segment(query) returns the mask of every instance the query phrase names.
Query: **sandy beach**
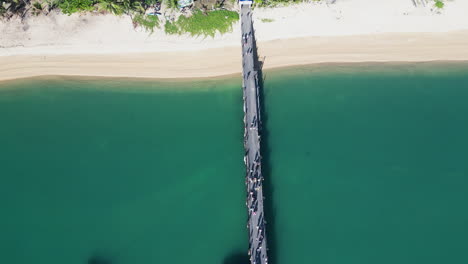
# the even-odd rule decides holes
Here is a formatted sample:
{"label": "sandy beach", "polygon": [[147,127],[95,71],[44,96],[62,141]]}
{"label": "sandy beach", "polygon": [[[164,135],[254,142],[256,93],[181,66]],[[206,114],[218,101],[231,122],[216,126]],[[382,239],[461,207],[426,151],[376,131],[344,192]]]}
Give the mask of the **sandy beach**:
{"label": "sandy beach", "polygon": [[[210,77],[241,72],[240,25],[235,24],[231,33],[213,38],[182,36],[167,36],[161,29],[152,34],[133,28],[129,18],[92,14],[67,16],[58,14],[47,16],[32,17],[23,22],[14,19],[7,22],[0,22],[0,80],[46,75],[63,75],[175,78]],[[468,9],[468,2],[459,0],[448,2],[441,12],[437,13],[430,7],[415,7],[410,0],[387,1],[383,0],[339,0],[334,4],[302,4],[276,8],[257,8],[254,12],[254,22],[260,57],[265,59],[265,69],[328,62],[437,61],[468,60],[468,20],[464,17]]]}

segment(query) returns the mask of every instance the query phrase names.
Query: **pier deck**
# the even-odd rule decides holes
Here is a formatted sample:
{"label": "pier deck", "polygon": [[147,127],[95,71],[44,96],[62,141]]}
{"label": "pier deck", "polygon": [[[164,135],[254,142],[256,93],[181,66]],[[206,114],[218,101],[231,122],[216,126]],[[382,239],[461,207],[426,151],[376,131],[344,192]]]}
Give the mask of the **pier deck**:
{"label": "pier deck", "polygon": [[257,72],[255,68],[254,47],[254,35],[252,21],[252,13],[250,5],[241,5],[242,46],[243,82],[244,118],[244,139],[245,155],[244,160],[246,167],[246,182],[247,192],[248,222],[247,226],[249,230],[249,255],[251,264],[268,264],[267,251],[267,246],[265,220],[263,205],[263,190],[262,186],[263,180],[263,176],[261,170],[260,133],[261,119],[260,112],[259,85]]}

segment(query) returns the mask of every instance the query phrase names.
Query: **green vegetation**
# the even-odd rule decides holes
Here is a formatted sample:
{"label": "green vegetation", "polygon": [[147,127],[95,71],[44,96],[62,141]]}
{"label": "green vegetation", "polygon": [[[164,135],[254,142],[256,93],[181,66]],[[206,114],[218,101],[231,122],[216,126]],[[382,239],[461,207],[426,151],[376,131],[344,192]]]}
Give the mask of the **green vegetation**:
{"label": "green vegetation", "polygon": [[111,0],[99,0],[97,6],[98,4],[98,10],[102,11],[106,11],[113,14],[117,15],[121,15],[129,8],[123,3],[127,4],[129,3],[128,1],[122,2],[118,2]]}
{"label": "green vegetation", "polygon": [[[0,0],[0,18],[24,17],[28,14],[37,15],[47,15],[52,9],[59,9],[63,13],[69,15],[76,13],[97,11],[117,15],[128,15],[132,18],[134,27],[141,27],[149,32],[153,32],[155,28],[164,25],[164,31],[168,34],[182,34],[187,33],[193,36],[209,36],[213,37],[218,33],[222,34],[232,30],[233,23],[239,20],[239,16],[237,12],[224,9],[224,1],[218,0],[209,8],[206,6],[196,7],[191,7],[191,16],[180,15],[175,21],[167,18],[161,22],[161,18],[154,13],[154,7],[164,1],[166,8],[173,9],[177,9],[177,0],[5,0]],[[178,11],[174,10],[169,12],[169,16]],[[272,22],[268,18],[263,22]]]}
{"label": "green vegetation", "polygon": [[268,18],[263,18],[260,20],[264,23],[269,23],[274,21],[274,19]]}
{"label": "green vegetation", "polygon": [[437,9],[442,9],[444,6],[445,5],[443,1],[439,0],[435,0],[435,7],[439,8]]}
{"label": "green vegetation", "polygon": [[164,24],[164,29],[167,35],[168,34],[178,34],[179,32],[179,31],[178,27],[175,25],[176,24],[169,21],[166,21],[165,26]]}
{"label": "green vegetation", "polygon": [[43,6],[38,2],[34,2],[32,5],[32,14],[36,16],[42,13],[43,9]]}
{"label": "green vegetation", "polygon": [[177,8],[177,0],[164,0],[164,2],[169,9],[173,9]]}
{"label": "green vegetation", "polygon": [[59,3],[59,7],[63,13],[68,14],[79,12],[98,10],[101,11],[105,11],[116,15],[131,14],[133,13],[140,14],[144,13],[147,8],[151,5],[156,3],[158,1],[150,0],[57,0]]}
{"label": "green vegetation", "polygon": [[[267,7],[283,6],[287,5],[301,3],[306,1],[304,0],[254,0],[254,6],[264,6],[262,7],[269,6]],[[319,2],[323,0],[321,0],[309,0],[313,2]]]}
{"label": "green vegetation", "polygon": [[34,2],[32,6],[33,6],[33,8],[38,10],[42,10],[42,6],[41,3],[37,2]]}
{"label": "green vegetation", "polygon": [[134,16],[133,21],[138,25],[142,27],[147,31],[152,33],[153,32],[155,27],[159,27],[160,22],[158,17],[153,15],[146,15],[138,14]]}
{"label": "green vegetation", "polygon": [[18,15],[22,17],[26,12],[29,1],[19,0],[0,0],[0,14],[2,17],[9,18],[13,16],[14,15]]}
{"label": "green vegetation", "polygon": [[0,4],[0,17],[3,17],[7,11],[5,7],[4,6]]}
{"label": "green vegetation", "polygon": [[166,22],[165,27],[165,32],[168,34],[177,34],[188,33],[193,36],[199,36],[201,35],[214,37],[217,32],[222,34],[231,31],[233,23],[239,20],[239,16],[237,12],[233,11],[223,10],[217,10],[204,13],[203,11],[196,10],[191,17],[180,16],[177,21],[171,22]]}
{"label": "green vegetation", "polygon": [[66,14],[70,15],[77,12],[90,11],[94,10],[94,6],[95,2],[92,0],[61,0],[58,5],[64,14]]}

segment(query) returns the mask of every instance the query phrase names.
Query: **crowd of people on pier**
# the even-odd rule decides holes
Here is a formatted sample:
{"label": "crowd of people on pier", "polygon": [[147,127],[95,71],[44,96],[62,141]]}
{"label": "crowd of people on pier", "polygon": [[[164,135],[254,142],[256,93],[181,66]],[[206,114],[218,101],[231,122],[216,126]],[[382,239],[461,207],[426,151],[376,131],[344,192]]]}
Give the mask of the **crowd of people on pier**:
{"label": "crowd of people on pier", "polygon": [[[259,210],[259,202],[263,202],[262,186],[263,178],[261,172],[260,155],[258,151],[255,152],[254,159],[250,161],[248,150],[245,157],[246,169],[247,167],[246,182],[247,190],[246,205],[248,209],[248,216],[247,227],[249,230],[249,253],[252,263],[267,263],[267,257],[262,254],[262,247],[264,246],[265,232],[265,226],[266,222],[264,218],[263,210]],[[260,261],[264,259],[265,262]]]}
{"label": "crowd of people on pier", "polygon": [[[246,178],[245,182],[247,187],[246,205],[248,209],[248,216],[247,227],[249,230],[249,249],[248,253],[250,257],[251,263],[259,264],[262,263],[267,263],[267,257],[262,248],[265,247],[265,226],[266,222],[264,218],[263,211],[259,209],[259,203],[263,203],[262,184],[264,179],[261,173],[261,156],[259,150],[259,146],[253,146],[253,151],[256,153],[250,153],[250,148],[248,140],[249,136],[252,132],[258,136],[258,130],[259,120],[255,114],[248,122],[245,122],[245,134],[244,143],[246,150],[244,161],[246,168]],[[244,121],[247,121],[247,115],[244,116]]]}
{"label": "crowd of people on pier", "polygon": [[[262,188],[263,178],[261,171],[260,136],[259,134],[260,120],[259,98],[257,73],[254,68],[253,51],[252,42],[248,41],[252,37],[252,30],[248,28],[247,32],[243,32],[242,36],[243,64],[243,75],[244,125],[244,143],[245,151],[244,161],[246,168],[246,176],[245,181],[247,189],[246,205],[248,209],[248,216],[247,227],[249,230],[249,248],[248,252],[251,264],[268,264],[266,241],[265,228],[266,223],[263,213],[263,192]],[[250,11],[246,16],[251,17]],[[254,87],[249,86],[254,84]]]}

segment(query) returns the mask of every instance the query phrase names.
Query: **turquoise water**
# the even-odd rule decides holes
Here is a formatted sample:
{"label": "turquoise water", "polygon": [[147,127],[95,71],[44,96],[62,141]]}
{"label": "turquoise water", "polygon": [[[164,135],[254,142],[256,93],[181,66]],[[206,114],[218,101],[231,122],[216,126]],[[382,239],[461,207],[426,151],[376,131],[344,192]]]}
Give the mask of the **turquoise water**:
{"label": "turquoise water", "polygon": [[1,166],[0,205],[2,211],[0,221],[0,263],[34,264],[82,264],[94,257],[117,263],[223,263],[238,251],[245,252],[248,242],[245,227],[243,160],[242,131],[242,110],[240,93],[231,84],[220,88],[218,83],[199,83],[191,90],[184,89],[187,84],[170,84],[171,90],[146,82],[130,86],[131,82],[54,80],[15,84],[9,89],[0,91],[0,160]]}
{"label": "turquoise water", "polygon": [[[173,82],[96,79],[45,78],[0,84],[0,235],[0,263],[30,264],[87,263],[100,258],[104,264],[175,263],[246,263],[241,257],[247,250],[246,220],[242,139],[242,100],[239,79],[231,78],[208,81]],[[336,65],[294,68],[266,72],[265,88],[264,153],[270,262],[274,264],[303,263],[333,264],[416,263],[468,263],[468,212],[466,208],[468,197],[468,64],[408,64],[404,65]]]}
{"label": "turquoise water", "polygon": [[356,67],[330,67],[327,71],[314,69],[296,69],[293,74],[267,79],[266,98],[270,175],[274,212],[274,248],[276,263],[318,263],[322,264],[355,263],[393,263],[468,263],[468,212],[466,208],[468,194],[468,67],[453,68],[446,66],[419,65]]}

